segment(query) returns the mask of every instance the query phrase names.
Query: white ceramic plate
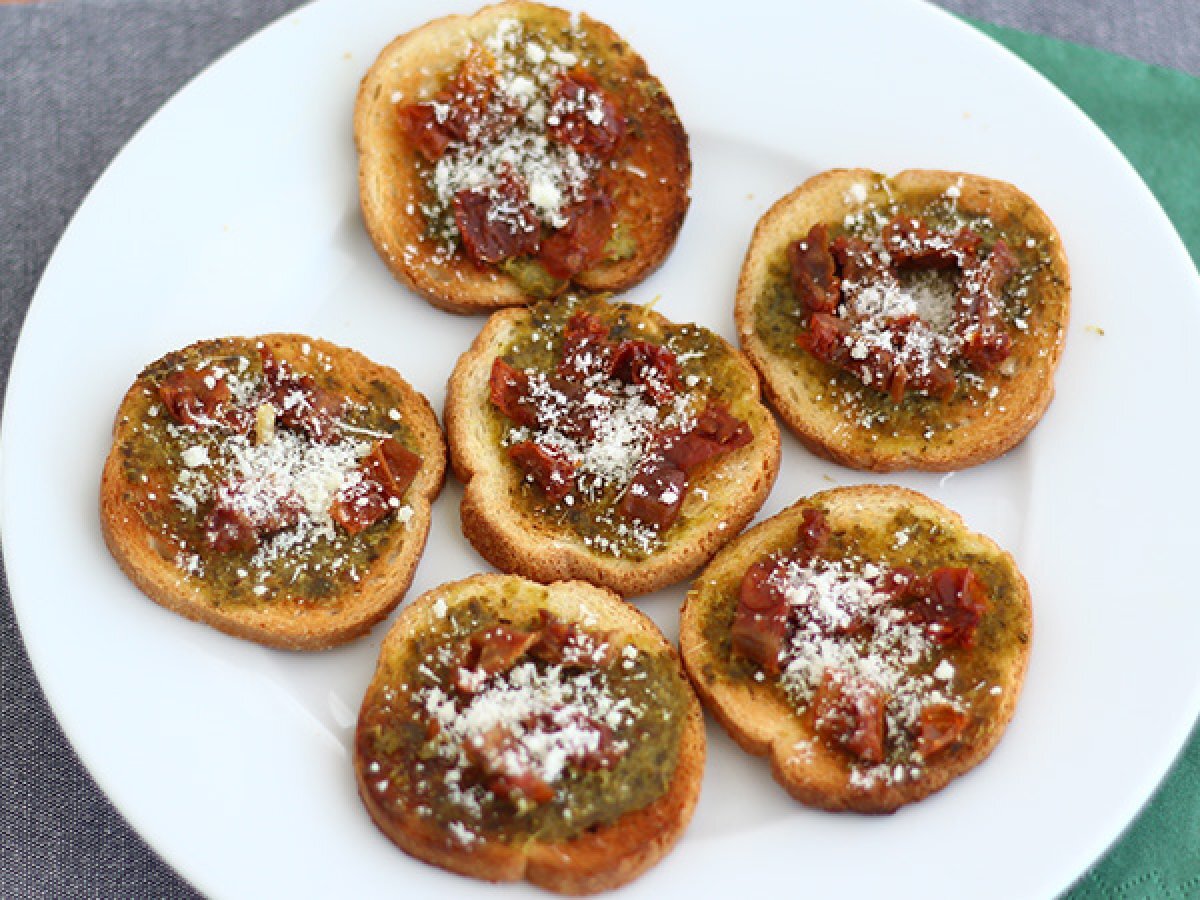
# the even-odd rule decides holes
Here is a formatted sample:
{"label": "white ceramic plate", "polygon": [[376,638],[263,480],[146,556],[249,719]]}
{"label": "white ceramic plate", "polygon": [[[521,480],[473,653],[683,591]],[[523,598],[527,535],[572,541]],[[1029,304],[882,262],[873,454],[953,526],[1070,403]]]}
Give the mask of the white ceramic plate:
{"label": "white ceramic plate", "polygon": [[[1184,249],[1148,191],[1098,130],[1029,68],[951,17],[908,1],[802,2],[677,15],[671,7],[628,0],[592,10],[626,36],[665,81],[693,138],[694,202],[677,248],[662,270],[631,294],[679,320],[696,320],[732,337],[732,291],[751,226],[771,201],[816,171],[836,166],[957,168],[1013,181],[1038,200],[1060,227],[1074,269],[1074,313],[1055,402],[1030,439],[1005,459],[951,476],[911,475],[897,479],[941,499],[1015,552],[1033,588],[1037,634],[1024,694],[1008,734],[988,761],[940,794],[890,817],[833,816],[797,806],[714,726],[700,809],[678,849],[626,892],[631,896],[700,896],[713,884],[847,897],[1051,896],[1075,879],[1137,813],[1181,746],[1200,706],[1194,638],[1200,626],[1191,561],[1200,540],[1194,460],[1200,288]],[[219,896],[494,896],[499,889],[444,874],[407,858],[376,831],[357,800],[347,754],[354,720],[384,629],[346,648],[314,656],[268,651],[187,622],[141,597],[106,554],[96,517],[97,485],[114,407],[143,364],[203,336],[296,329],[349,345],[399,369],[440,408],[447,374],[482,322],[438,312],[391,280],[359,224],[350,122],[357,81],[386,40],[444,11],[444,3],[318,2],[270,27],[199,77],[153,119],[102,177],[64,236],[31,308],[12,371],[3,434],[4,546],[16,613],[40,679],[65,731],[102,787],[152,845],[202,891]],[[442,496],[412,593],[487,567],[459,536],[455,483]],[[788,438],[782,475],[762,514],[772,514],[802,495],[864,476],[818,461]],[[683,587],[640,602],[673,636]]]}

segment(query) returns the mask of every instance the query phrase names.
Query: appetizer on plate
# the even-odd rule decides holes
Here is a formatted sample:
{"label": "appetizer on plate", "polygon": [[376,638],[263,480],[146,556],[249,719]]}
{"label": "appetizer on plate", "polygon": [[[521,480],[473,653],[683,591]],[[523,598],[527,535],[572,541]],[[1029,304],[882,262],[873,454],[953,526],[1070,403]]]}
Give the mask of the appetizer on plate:
{"label": "appetizer on plate", "polygon": [[495,313],[457,364],[448,387],[446,418],[453,468],[466,486],[461,507],[463,532],[481,554],[500,569],[544,581],[581,577],[629,596],[657,590],[690,574],[744,527],[764,501],[778,471],[780,448],[777,425],[761,401],[755,369],[720,337],[696,325],[675,325],[646,307],[571,296],[555,303]]}
{"label": "appetizer on plate", "polygon": [[561,893],[587,893],[623,885],[659,860],[673,845],[689,822],[698,797],[705,758],[705,733],[700,709],[675,652],[650,620],[610,591],[579,581],[545,586],[511,576],[486,574],[432,589],[403,611],[382,645],[378,668],[363,701],[355,739],[354,764],[360,795],[378,828],[409,854],[454,871],[492,881],[525,879]]}
{"label": "appetizer on plate", "polygon": [[445,454],[442,436],[430,404],[392,369],[373,363],[357,352],[298,335],[276,334],[258,337],[203,340],[147,365],[126,394],[117,413],[112,447],[102,474],[100,505],[104,537],[119,566],[151,599],[187,617],[262,644],[293,649],[318,649],[342,643],[365,632],[395,607],[409,586],[428,533],[431,505],[444,482]]}
{"label": "appetizer on plate", "polygon": [[635,51],[607,26],[587,16],[529,2],[505,2],[471,15],[440,18],[397,38],[384,49],[362,82],[355,111],[355,136],[360,158],[359,187],[363,216],[374,245],[393,273],[435,305],[459,313],[486,312],[560,294],[570,286],[618,292],[639,282],[660,265],[672,247],[688,207],[691,164],[686,135],[665,90]]}
{"label": "appetizer on plate", "polygon": [[1069,312],[1069,274],[1065,254],[1053,224],[1031,199],[1010,184],[973,175],[912,169],[890,178],[863,169],[829,171],[813,177],[772,206],[757,225],[744,261],[737,292],[736,316],[741,344],[763,377],[766,396],[803,443],[818,454],[850,467],[879,471],[902,469],[951,470],[986,462],[1017,445],[1037,423],[1050,402]]}
{"label": "appetizer on plate", "polygon": [[747,532],[721,552],[694,584],[681,613],[681,645],[685,666],[702,700],[742,748],[769,757],[774,777],[800,802],[827,809],[885,813],[929,795],[982,761],[997,744],[1014,711],[1029,656],[1032,622],[1029,590],[1012,557],[989,539],[968,530],[959,516],[920,494],[897,487],[872,485],[834,489],[813,495]]}

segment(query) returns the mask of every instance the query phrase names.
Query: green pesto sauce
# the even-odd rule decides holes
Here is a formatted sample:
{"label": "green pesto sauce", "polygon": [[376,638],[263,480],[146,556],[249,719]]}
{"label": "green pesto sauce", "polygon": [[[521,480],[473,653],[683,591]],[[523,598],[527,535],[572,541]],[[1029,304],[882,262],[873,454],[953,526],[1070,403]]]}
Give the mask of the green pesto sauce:
{"label": "green pesto sauce", "polygon": [[[300,606],[331,606],[366,575],[397,528],[405,528],[392,513],[353,537],[335,524],[332,538],[322,537],[294,551],[263,556],[236,550],[219,554],[206,543],[202,526],[212,499],[201,500],[192,512],[171,497],[181,477],[191,477],[181,455],[189,447],[204,446],[214,464],[205,471],[214,486],[224,480],[228,468],[222,457],[223,440],[232,432],[219,428],[194,429],[177,425],[167,412],[155,387],[176,368],[214,364],[237,374],[243,359],[249,363],[239,379],[261,381],[261,360],[251,341],[224,339],[204,343],[167,356],[146,368],[139,376],[140,390],[126,411],[130,425],[118,449],[127,486],[126,497],[139,512],[147,527],[161,535],[160,554],[205,584],[205,595],[214,605],[249,606],[285,603]],[[342,419],[348,426],[386,433],[415,452],[416,444],[407,426],[390,418],[388,411],[401,408],[401,396],[386,382],[375,380],[368,384],[364,395],[348,406]],[[310,371],[320,388],[346,393],[336,374],[315,364]],[[263,537],[263,545],[286,540],[289,528],[274,537]],[[257,593],[253,589],[261,584],[267,589]],[[324,358],[314,350],[314,361]]]}
{"label": "green pesto sauce", "polygon": [[[658,324],[645,310],[630,304],[610,304],[602,299],[571,296],[557,302],[532,306],[530,325],[516,329],[514,338],[499,355],[516,368],[552,373],[560,362],[566,322],[577,310],[591,311],[611,326],[611,340],[644,339],[666,346],[675,353],[679,363],[681,390],[696,397],[693,408],[699,413],[706,397],[723,402],[736,416],[747,403],[748,392],[753,393],[741,366],[727,345],[713,333],[696,325]],[[644,531],[632,534],[615,511],[620,491],[613,487],[592,500],[576,495],[573,505],[549,502],[540,489],[524,480],[521,470],[505,456],[515,484],[513,502],[525,512],[537,515],[542,521],[580,536],[595,550],[623,558],[645,559],[688,530],[703,513],[703,505],[697,501],[694,487],[703,477],[703,471],[693,474],[680,516],[670,528],[648,539]],[[493,441],[500,447],[514,423],[488,403],[488,418]]]}
{"label": "green pesto sauce", "polygon": [[[987,589],[988,605],[976,631],[974,647],[969,650],[956,646],[939,647],[932,659],[914,665],[912,672],[922,674],[932,671],[943,658],[955,666],[953,690],[964,700],[969,718],[964,744],[971,744],[997,726],[995,716],[1006,697],[988,692],[993,684],[1005,684],[1014,660],[1024,654],[1031,637],[1032,624],[1020,590],[1021,577],[1009,561],[979,553],[969,536],[948,531],[936,522],[906,510],[895,513],[888,521],[867,531],[859,526],[833,529],[825,558],[831,560],[857,558],[890,568],[907,567],[924,576],[943,566],[969,567]],[[704,637],[713,650],[714,661],[702,674],[708,681],[760,682],[764,677],[758,665],[732,650],[731,635],[743,569],[714,582],[702,582],[702,601],[710,613],[703,626]],[[794,545],[795,529],[789,528],[764,547],[761,558],[773,553],[786,554]],[[766,679],[780,699],[802,715],[808,710],[795,703],[777,680]],[[889,763],[904,762],[911,747],[889,742]],[[908,538],[902,547],[896,548],[896,532],[903,532]]]}
{"label": "green pesto sauce", "polygon": [[[586,70],[609,96],[617,98],[626,126],[625,145],[645,138],[644,116],[656,113],[678,122],[677,116],[659,81],[651,76],[639,58],[633,67],[629,61],[634,55],[627,44],[604,29],[572,28],[568,15],[557,9],[527,9],[520,17],[524,42],[535,41],[546,50],[553,46],[587,61]],[[423,238],[456,253],[460,250],[460,239],[452,208],[438,203],[433,185],[435,166],[419,154],[413,154],[419,179],[424,186],[426,200],[419,206],[426,222]],[[537,300],[559,295],[567,284],[550,275],[534,257],[520,257],[500,264],[500,268],[516,281],[522,292]],[[613,232],[605,244],[600,264],[623,261],[637,254],[637,242],[628,224],[617,220],[613,225]],[[445,89],[462,68],[462,61],[457,61],[426,84],[420,99],[428,99]],[[512,66],[505,71],[536,80],[538,67],[525,55],[523,42],[512,54]],[[625,153],[618,149],[618,157],[604,164],[618,167]],[[640,88],[640,92],[630,92],[631,80]]]}
{"label": "green pesto sauce", "polygon": [[[557,795],[546,803],[517,805],[486,790],[477,791],[478,809],[454,801],[445,778],[454,766],[440,756],[427,731],[427,714],[412,697],[422,689],[451,683],[454,667],[438,662],[437,648],[455,643],[500,622],[523,628],[537,628],[533,618],[514,620],[482,598],[452,608],[440,627],[419,636],[415,646],[384,680],[398,698],[391,707],[374,691],[366,701],[358,749],[374,783],[387,779],[381,798],[385,806],[412,811],[443,828],[458,822],[478,836],[517,844],[533,840],[558,843],[611,823],[625,814],[651,804],[666,792],[678,764],[680,743],[687,712],[687,694],[676,663],[666,652],[641,649],[629,670],[622,666],[621,657],[602,673],[614,698],[626,698],[644,714],[612,731],[614,740],[627,742],[629,749],[611,768],[588,771],[570,764],[553,786]],[[478,774],[469,766],[456,786],[464,791],[479,783]]]}
{"label": "green pesto sauce", "polygon": [[[982,237],[981,257],[987,258],[997,240],[1003,237],[1018,260],[1019,270],[1007,283],[1000,301],[1002,315],[1012,342],[1011,364],[989,373],[974,372],[960,359],[951,362],[958,380],[955,395],[944,401],[909,391],[897,405],[888,394],[864,385],[855,375],[814,358],[796,344],[796,337],[806,330],[791,282],[785,244],[770,262],[768,274],[755,311],[755,329],[771,353],[780,355],[808,383],[824,384],[828,388],[814,400],[831,405],[848,424],[869,429],[874,438],[908,443],[915,437],[931,440],[940,431],[949,433],[978,414],[976,410],[1017,373],[1033,365],[1040,346],[1056,344],[1065,324],[1057,308],[1043,302],[1043,294],[1063,286],[1053,269],[1050,246],[1020,224],[1021,209],[998,223],[988,216],[968,213],[942,194],[907,197],[877,206],[885,221],[898,214],[915,216],[932,228],[954,231],[965,227]],[[830,239],[846,234],[869,240],[878,234],[879,224],[870,215],[828,223]],[[872,196],[883,189],[881,181],[871,186]],[[901,279],[928,276],[902,273]]]}

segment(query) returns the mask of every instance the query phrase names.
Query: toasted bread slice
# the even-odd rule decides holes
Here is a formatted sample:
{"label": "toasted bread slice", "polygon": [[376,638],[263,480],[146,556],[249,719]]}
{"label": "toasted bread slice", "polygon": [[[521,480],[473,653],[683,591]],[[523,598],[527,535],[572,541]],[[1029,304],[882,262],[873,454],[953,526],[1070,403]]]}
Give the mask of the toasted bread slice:
{"label": "toasted bread slice", "polygon": [[[674,844],[690,820],[698,798],[705,757],[705,734],[700,708],[673,649],[651,621],[610,591],[582,582],[561,582],[545,586],[511,576],[481,575],[435,588],[404,609],[383,643],[377,669],[363,701],[356,734],[354,764],[360,794],[373,820],[390,839],[411,855],[453,871],[491,881],[527,880],[557,892],[579,894],[609,889],[628,882],[659,860]],[[501,746],[504,762],[468,747]],[[492,655],[495,645],[514,650]]]}
{"label": "toasted bread slice", "polygon": [[[845,466],[876,471],[904,469],[953,470],[985,462],[1016,446],[1038,422],[1053,396],[1053,376],[1061,353],[1069,312],[1069,270],[1055,225],[1031,199],[1010,184],[975,175],[911,169],[889,178],[861,168],[820,173],[774,204],[757,224],[739,278],[735,315],[741,344],[763,377],[766,396],[807,448]],[[825,273],[838,282],[837,337],[844,345],[815,354],[811,345],[817,332],[794,284],[789,245],[807,240],[814,226],[826,226],[828,238],[859,237],[901,276],[897,290],[858,294],[864,301],[851,300],[846,286],[870,285],[840,264]],[[973,234],[967,264],[953,247],[929,263],[899,262],[894,247],[882,245],[892,217],[917,217],[946,249],[961,228]],[[999,289],[980,306],[976,295],[964,304],[965,266],[972,268],[973,291],[995,270],[1006,269]],[[905,338],[905,319],[915,313],[921,322]],[[849,310],[875,309],[857,325]],[[992,346],[981,340],[981,327],[992,332]],[[1010,253],[996,252],[1001,239]],[[841,366],[829,360],[841,353]]]}
{"label": "toasted bread slice", "polygon": [[328,648],[363,634],[396,606],[409,586],[428,533],[431,505],[444,482],[445,452],[441,430],[428,402],[393,370],[326,341],[290,334],[205,340],[161,358],[144,369],[122,400],[115,422],[113,444],[102,474],[100,509],[104,537],[119,566],[145,594],[167,608],[225,632],[269,646],[303,650]]}
{"label": "toasted bread slice", "polygon": [[[748,531],[724,550],[699,577],[685,601],[681,621],[681,645],[685,666],[703,702],[740,746],[754,755],[768,756],[774,778],[802,803],[830,810],[889,812],[929,795],[982,761],[994,749],[1015,709],[1029,655],[1032,621],[1029,590],[1012,557],[987,538],[969,531],[959,516],[924,496],[900,487],[866,485],[819,492]],[[770,594],[788,623],[776,644],[761,638],[770,632]],[[923,593],[935,581],[943,589],[939,606]],[[823,539],[814,525],[817,510],[829,529]],[[805,546],[822,548],[804,557],[805,534],[817,536]],[[986,596],[977,622],[970,611]],[[896,588],[903,582],[913,592],[906,596]],[[862,705],[847,713],[847,699]],[[962,602],[953,610],[947,597]]]}
{"label": "toasted bread slice", "polygon": [[[571,283],[590,290],[621,292],[642,280],[662,263],[674,243],[688,206],[691,167],[687,136],[663,87],[632,48],[607,26],[587,16],[529,2],[508,2],[490,6],[469,17],[456,15],[432,21],[390,42],[365,76],[358,94],[354,123],[360,162],[359,185],[363,219],[374,245],[394,275],[438,307],[458,313],[488,312],[563,292]],[[454,195],[466,188],[496,190],[500,157],[520,187],[515,202],[524,210],[520,227],[510,223],[507,245],[521,231],[541,237],[541,250],[526,241],[474,259],[465,251],[455,212]],[[543,264],[553,234],[567,234],[572,205],[600,189],[612,200],[611,213],[588,219],[591,245],[585,256],[552,275]],[[565,75],[588,81],[586,107],[577,135],[594,126],[605,133],[578,148],[556,138],[554,96]],[[442,125],[450,108],[468,94],[453,83],[470,57],[469,71],[487,70],[484,92],[495,102],[478,101],[486,125],[456,139]],[[406,111],[422,104],[441,118],[412,127]],[[426,126],[439,132],[432,150],[420,150],[419,129]],[[504,205],[493,197],[492,212]],[[500,265],[496,254],[512,258]]]}
{"label": "toasted bread slice", "polygon": [[[765,499],[779,470],[779,430],[760,398],[757,375],[741,354],[712,332],[695,325],[675,325],[647,307],[574,296],[558,303],[496,313],[455,367],[449,383],[445,414],[453,468],[465,485],[461,509],[463,534],[489,562],[501,569],[546,582],[580,577],[631,597],[675,583],[699,567],[748,523]],[[716,455],[669,482],[654,482],[652,501],[661,497],[677,504],[677,519],[624,507],[663,458],[655,443],[670,426],[701,431],[710,410],[723,409],[745,427]],[[585,397],[556,408],[565,396],[552,387],[572,340],[582,364],[603,367],[607,352],[628,342],[664,347],[678,372],[666,379],[676,386],[660,403],[647,388],[596,374],[572,378],[566,393]],[[550,399],[522,426],[494,404],[491,380],[502,362],[514,366],[519,376],[550,390]],[[574,487],[553,498],[513,456],[515,443],[534,444],[567,463],[564,475]],[[566,334],[589,321],[599,334],[590,345]],[[584,437],[573,433],[570,418],[584,422]]]}

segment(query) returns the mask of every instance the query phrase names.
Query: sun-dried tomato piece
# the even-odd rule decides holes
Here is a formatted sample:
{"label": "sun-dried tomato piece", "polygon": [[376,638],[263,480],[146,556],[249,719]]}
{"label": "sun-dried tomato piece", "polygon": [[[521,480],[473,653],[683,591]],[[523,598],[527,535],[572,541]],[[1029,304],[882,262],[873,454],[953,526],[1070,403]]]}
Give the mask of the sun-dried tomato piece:
{"label": "sun-dried tomato piece", "polygon": [[604,255],[604,247],[612,234],[615,215],[615,204],[605,190],[597,188],[589,191],[583,199],[568,206],[563,212],[566,224],[549,232],[541,242],[537,257],[548,273],[555,278],[568,280],[600,261]]}
{"label": "sun-dried tomato piece", "polygon": [[574,623],[565,623],[547,611],[541,609],[537,641],[529,650],[532,655],[543,661],[566,668],[580,668],[584,669],[605,668],[615,660],[617,651],[610,634],[583,629]]}
{"label": "sun-dried tomato piece", "polygon": [[506,170],[490,183],[482,187],[460,190],[453,197],[454,218],[467,256],[478,264],[485,265],[496,264],[504,260],[536,253],[540,243],[540,226],[524,184],[515,174]]}
{"label": "sun-dried tomato piece", "polygon": [[205,540],[212,549],[219,553],[227,553],[235,551],[247,553],[254,551],[259,543],[258,532],[248,520],[246,516],[238,511],[224,506],[215,506],[204,520],[203,527]]}
{"label": "sun-dried tomato piece", "polygon": [[299,431],[316,443],[333,444],[341,438],[340,422],[347,401],[344,396],[317,386],[316,381],[311,375],[294,372],[287,363],[278,360],[265,344],[258,348],[269,401],[275,409],[275,424]]}
{"label": "sun-dried tomato piece", "polygon": [[455,137],[444,116],[439,120],[438,113],[439,107],[432,103],[419,103],[401,107],[396,111],[400,128],[424,158],[431,162],[436,162],[444,154],[447,147],[454,141]]}
{"label": "sun-dried tomato piece", "polygon": [[785,595],[772,578],[784,563],[781,559],[773,557],[756,562],[749,567],[740,584],[738,604],[731,632],[733,649],[743,656],[759,664],[768,674],[777,675],[781,670],[780,657],[787,637],[788,607]]}
{"label": "sun-dried tomato piece", "polygon": [[524,371],[517,369],[500,357],[494,360],[489,379],[490,398],[493,405],[501,412],[520,425],[531,426],[535,424],[536,418],[535,410],[530,398],[529,377]]}
{"label": "sun-dried tomato piece", "polygon": [[475,654],[472,668],[479,669],[489,675],[497,674],[509,671],[525,654],[537,639],[537,634],[503,624],[499,624],[473,635],[470,640]]}
{"label": "sun-dried tomato piece", "polygon": [[514,802],[523,800],[537,804],[552,800],[555,793],[553,788],[529,767],[518,769],[515,761],[521,756],[515,749],[518,745],[516,737],[503,725],[495,725],[476,740],[469,740],[464,743],[464,750],[470,760],[487,775],[487,787],[497,795]]}
{"label": "sun-dried tomato piece", "polygon": [[617,504],[617,512],[623,519],[636,520],[660,530],[668,529],[677,519],[681,509],[687,485],[685,473],[669,462],[653,460],[645,462],[637,471]]}
{"label": "sun-dried tomato piece", "polygon": [[615,101],[600,86],[594,77],[585,71],[577,69],[562,77],[553,94],[546,120],[548,133],[553,139],[571,146],[580,152],[601,160],[608,159],[613,155],[625,132],[625,122]]}
{"label": "sun-dried tomato piece", "polygon": [[608,372],[614,347],[608,338],[610,329],[596,315],[580,309],[571,316],[565,328],[560,360],[557,371],[561,377],[571,380],[583,380],[593,375]]}
{"label": "sun-dried tomato piece", "polygon": [[276,496],[255,496],[251,501],[245,497],[243,482],[232,480],[219,485],[212,509],[204,520],[203,527],[206,542],[215,550],[222,553],[233,551],[251,552],[258,545],[260,537],[296,525],[305,511],[304,504],[296,494],[291,492]]}
{"label": "sun-dried tomato piece", "polygon": [[810,312],[834,313],[840,301],[840,279],[837,273],[837,264],[830,247],[827,227],[823,223],[812,226],[806,238],[789,244],[787,252],[790,265],[792,285],[802,308]]}
{"label": "sun-dried tomato piece", "polygon": [[849,322],[829,313],[817,312],[811,315],[808,324],[808,330],[797,334],[795,343],[821,361],[834,363],[845,358],[845,338],[850,336],[852,327]]}
{"label": "sun-dried tomato piece", "polygon": [[831,529],[823,511],[815,507],[806,507],[802,513],[801,525],[798,531],[796,545],[792,552],[792,557],[802,564],[806,564],[822,554],[831,536]]}
{"label": "sun-dried tomato piece", "polygon": [[509,456],[518,466],[543,492],[550,502],[559,502],[571,492],[575,484],[575,475],[574,468],[570,461],[563,456],[533,441],[524,441],[510,446],[507,451]]}
{"label": "sun-dried tomato piece", "polygon": [[941,567],[933,571],[920,585],[919,594],[910,600],[906,608],[913,620],[926,625],[931,638],[938,644],[961,646],[968,649],[974,646],[977,625],[987,608],[988,600],[986,589],[972,570],[966,567]]}
{"label": "sun-dried tomato piece", "polygon": [[626,339],[621,342],[612,357],[610,367],[612,376],[628,384],[641,385],[657,404],[665,403],[674,397],[677,384],[679,365],[675,353],[666,347],[643,340]]}
{"label": "sun-dried tomato piece", "polygon": [[390,437],[376,442],[369,453],[359,464],[357,481],[337,492],[330,508],[330,515],[334,522],[354,536],[380,520],[397,507],[420,468],[421,458]]}
{"label": "sun-dried tomato piece", "polygon": [[422,462],[421,457],[411,451],[394,438],[386,438],[377,442],[362,463],[363,475],[378,481],[387,495],[397,500],[402,499],[418,472]]}
{"label": "sun-dried tomato piece", "polygon": [[835,670],[826,669],[812,703],[815,730],[831,743],[841,747],[858,759],[870,765],[881,763],[885,758],[885,703],[881,690],[870,681]]}
{"label": "sun-dried tomato piece", "polygon": [[748,424],[733,415],[724,405],[717,401],[710,401],[697,418],[694,427],[668,443],[663,453],[665,458],[686,473],[692,472],[713,458],[733,451],[750,443],[753,439],[753,434]]}
{"label": "sun-dried tomato piece", "polygon": [[866,242],[859,238],[847,235],[839,235],[830,245],[832,253],[838,265],[838,270],[844,286],[848,282],[854,285],[878,280],[886,269],[879,257]]}
{"label": "sun-dried tomato piece", "polygon": [[916,747],[926,761],[943,751],[959,740],[965,730],[969,720],[966,713],[946,703],[926,705],[919,714]]}
{"label": "sun-dried tomato piece", "polygon": [[234,406],[230,386],[224,378],[217,375],[213,368],[207,366],[197,370],[188,369],[173,371],[157,385],[158,394],[171,417],[181,424],[203,427],[217,425],[244,431],[249,425],[244,413]]}

